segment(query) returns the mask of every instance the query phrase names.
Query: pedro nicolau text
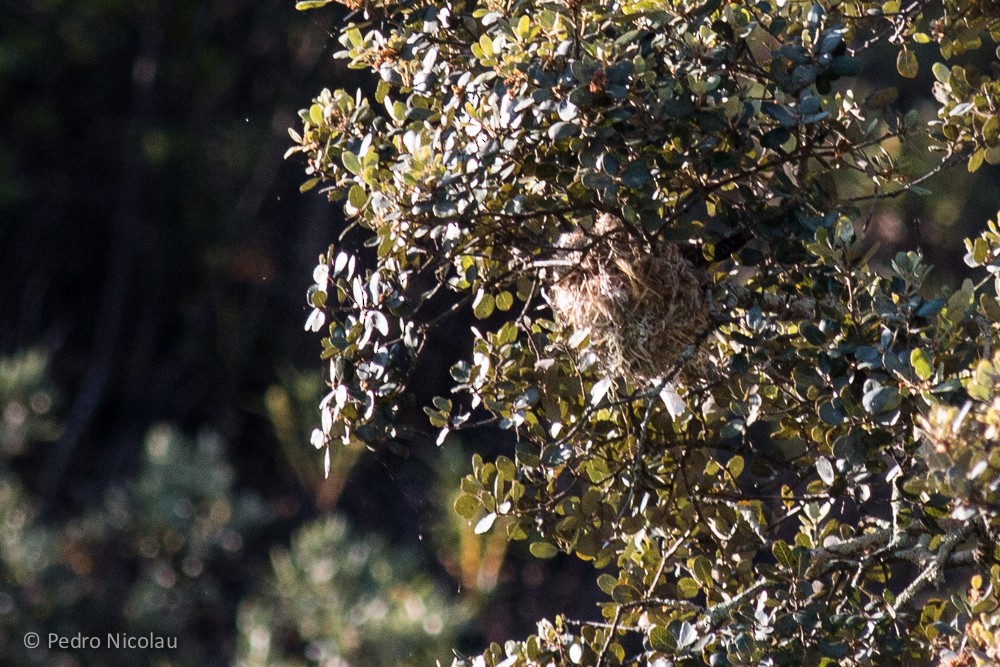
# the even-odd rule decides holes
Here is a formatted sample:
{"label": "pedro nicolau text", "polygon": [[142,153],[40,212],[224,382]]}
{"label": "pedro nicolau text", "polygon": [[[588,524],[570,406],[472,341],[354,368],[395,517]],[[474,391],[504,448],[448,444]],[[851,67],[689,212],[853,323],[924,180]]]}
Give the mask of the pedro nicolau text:
{"label": "pedro nicolau text", "polygon": [[87,636],[80,634],[72,636],[62,636],[55,633],[49,633],[48,642],[50,649],[58,648],[89,649],[177,649],[177,636],[162,636],[151,633],[144,635],[135,635],[119,632],[109,632],[106,636],[106,641],[102,641],[102,636]]}

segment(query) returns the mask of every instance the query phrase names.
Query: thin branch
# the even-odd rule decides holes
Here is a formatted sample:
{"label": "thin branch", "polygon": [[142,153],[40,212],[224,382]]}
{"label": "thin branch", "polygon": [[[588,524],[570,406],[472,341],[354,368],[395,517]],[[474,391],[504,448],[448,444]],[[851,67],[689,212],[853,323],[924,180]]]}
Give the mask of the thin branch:
{"label": "thin branch", "polygon": [[718,604],[708,608],[702,618],[698,621],[696,626],[698,630],[704,632],[715,626],[737,606],[774,583],[766,579],[761,579],[751,586],[727,601]]}
{"label": "thin branch", "polygon": [[665,568],[667,562],[688,539],[694,530],[692,525],[678,538],[670,548],[663,552],[659,566],[647,589],[646,594],[647,598],[653,594],[661,576]]}
{"label": "thin branch", "polygon": [[564,623],[582,627],[584,626],[598,628],[605,628],[614,630],[618,630],[630,632],[644,633],[647,631],[641,627],[593,621],[579,621],[567,619],[563,619]]}
{"label": "thin branch", "polygon": [[926,567],[897,598],[892,608],[893,614],[898,614],[901,609],[908,604],[929,584],[941,578],[942,571],[955,549],[973,531],[974,523],[970,521],[961,525],[943,539],[934,558]]}
{"label": "thin branch", "polygon": [[640,600],[620,604],[621,607],[626,609],[656,607],[671,607],[691,611],[703,612],[704,608],[688,600],[684,600],[663,598],[648,598]]}
{"label": "thin branch", "polygon": [[811,556],[811,564],[807,574],[815,576],[822,574],[829,570],[832,563],[839,559],[855,557],[871,549],[883,547],[891,543],[893,532],[891,528],[885,528],[868,533],[834,544],[813,550]]}
{"label": "thin branch", "polygon": [[913,187],[917,186],[933,177],[952,164],[959,156],[955,154],[949,153],[946,158],[928,172],[904,185],[897,190],[886,193],[877,192],[870,195],[860,195],[846,199],[846,201],[854,203],[870,201],[877,201],[883,199],[893,199],[901,195],[910,191]]}
{"label": "thin branch", "polygon": [[597,657],[595,667],[602,667],[611,642],[617,631],[621,616],[622,611],[622,607],[618,606],[615,611],[615,614],[612,623],[608,626],[608,633],[603,645]]}

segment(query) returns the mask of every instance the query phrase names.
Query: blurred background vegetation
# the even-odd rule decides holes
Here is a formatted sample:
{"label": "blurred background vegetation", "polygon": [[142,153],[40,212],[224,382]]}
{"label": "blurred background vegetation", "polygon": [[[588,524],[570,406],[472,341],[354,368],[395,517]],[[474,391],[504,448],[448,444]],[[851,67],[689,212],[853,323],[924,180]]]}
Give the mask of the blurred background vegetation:
{"label": "blurred background vegetation", "polygon": [[[596,615],[593,574],[578,560],[537,561],[493,536],[478,536],[450,509],[472,452],[496,453],[508,444],[499,433],[440,449],[419,443],[389,452],[339,451],[329,480],[309,440],[324,389],[317,339],[303,331],[312,266],[344,222],[320,194],[298,195],[303,165],[282,160],[297,113],[322,87],[367,88],[368,83],[331,58],[341,14],[334,10],[298,14],[286,0],[25,0],[4,5],[0,29],[0,630],[0,665],[372,665],[448,663],[452,647],[475,653],[484,643],[527,634],[538,618],[568,609],[581,618]],[[910,195],[871,206],[868,233],[885,251],[921,248],[938,267],[938,280],[953,284],[963,276],[961,238],[972,235],[998,207],[997,168],[985,166],[973,179],[962,172],[927,182],[932,195]],[[27,631],[104,637],[109,631],[177,636],[177,650],[114,652],[27,650],[21,639]],[[448,348],[444,331],[422,390],[437,394],[434,378],[465,351]],[[930,115],[930,102],[917,97],[933,80],[927,70],[894,103]],[[873,65],[859,99],[880,88],[881,71]],[[916,149],[907,159],[927,159]]]}

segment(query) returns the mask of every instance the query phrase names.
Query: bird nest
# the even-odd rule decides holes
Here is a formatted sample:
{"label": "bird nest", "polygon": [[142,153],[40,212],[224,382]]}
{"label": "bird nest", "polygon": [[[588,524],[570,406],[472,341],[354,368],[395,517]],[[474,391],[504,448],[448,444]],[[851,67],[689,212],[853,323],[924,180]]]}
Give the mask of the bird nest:
{"label": "bird nest", "polygon": [[592,349],[610,370],[638,384],[670,375],[689,385],[706,376],[711,364],[707,354],[698,347],[711,321],[705,299],[706,274],[684,257],[676,244],[662,242],[651,245],[630,235],[621,222],[610,216],[602,216],[589,234],[577,230],[559,238],[558,246],[565,250],[566,267],[556,272],[546,295],[557,323],[575,331],[589,330]]}

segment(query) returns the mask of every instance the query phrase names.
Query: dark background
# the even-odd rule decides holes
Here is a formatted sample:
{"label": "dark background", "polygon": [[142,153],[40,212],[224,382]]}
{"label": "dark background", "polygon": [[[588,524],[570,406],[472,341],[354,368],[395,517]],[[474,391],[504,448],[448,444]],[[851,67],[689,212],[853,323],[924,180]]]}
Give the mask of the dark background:
{"label": "dark background", "polygon": [[[323,392],[318,336],[303,332],[312,267],[344,223],[338,209],[318,194],[299,195],[303,164],[282,158],[299,111],[324,87],[364,87],[369,83],[334,59],[339,11],[295,12],[294,3],[256,0],[0,0],[0,358],[0,402],[4,406],[3,481],[18,492],[0,564],[0,663],[16,664],[88,664],[87,653],[27,653],[19,645],[25,627],[66,632],[165,628],[129,607],[129,600],[157,597],[141,588],[145,572],[175,571],[175,579],[152,576],[175,597],[149,613],[183,618],[172,631],[189,634],[187,651],[177,664],[230,664],[240,651],[239,604],[268,585],[273,548],[286,546],[303,526],[334,513],[346,516],[358,535],[383,534],[444,592],[445,604],[468,605],[470,621],[452,638],[467,651],[533,631],[535,619],[562,611],[594,617],[593,573],[577,561],[533,562],[520,550],[474,538],[447,510],[472,451],[496,453],[509,444],[499,434],[452,445],[453,455],[418,446],[401,452],[339,452],[336,472],[324,483],[321,459],[307,442]],[[928,184],[938,195],[902,197],[877,208],[868,233],[884,245],[883,261],[896,249],[923,249],[938,267],[937,280],[951,285],[963,275],[961,241],[996,213],[996,169],[988,167],[972,178],[959,169]],[[226,502],[232,511],[201,558],[203,568],[190,567],[191,524],[175,507],[186,504]],[[173,463],[150,464],[158,423],[182,440],[215,433],[222,444],[206,463],[191,467],[184,444]],[[915,104],[930,118],[930,67],[903,88],[899,105]],[[290,656],[308,654],[306,631],[287,620],[276,635]],[[449,348],[443,335],[427,367],[442,372],[464,351]],[[489,576],[468,588],[488,560],[506,559],[496,586]],[[47,363],[34,376],[13,362],[33,351]],[[190,498],[159,512],[157,498],[183,487]],[[892,73],[869,68],[859,99]],[[127,496],[128,520],[115,519],[111,497]],[[105,664],[145,664],[147,657],[104,656]],[[196,487],[198,466],[227,472]],[[19,553],[14,547],[38,538],[40,551]],[[171,530],[185,536],[171,552]],[[211,603],[198,596],[216,590]]]}
{"label": "dark background", "polygon": [[187,428],[210,424],[232,443],[246,443],[245,456],[233,457],[242,473],[276,485],[277,449],[251,434],[260,434],[261,397],[282,366],[305,369],[316,365],[314,342],[303,334],[304,289],[316,256],[332,236],[338,212],[318,199],[297,196],[300,164],[281,160],[298,110],[323,83],[346,80],[330,57],[331,16],[298,14],[287,2],[97,2],[27,2],[5,9],[0,44],[0,123],[0,204],[3,216],[0,256],[2,276],[0,347],[7,352],[41,344],[52,354],[54,380],[65,389],[66,421],[62,438],[36,458],[39,489],[49,507],[83,502],[137,462],[133,443],[154,421],[169,420]]}

